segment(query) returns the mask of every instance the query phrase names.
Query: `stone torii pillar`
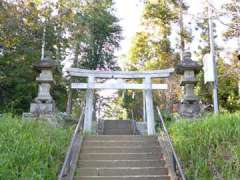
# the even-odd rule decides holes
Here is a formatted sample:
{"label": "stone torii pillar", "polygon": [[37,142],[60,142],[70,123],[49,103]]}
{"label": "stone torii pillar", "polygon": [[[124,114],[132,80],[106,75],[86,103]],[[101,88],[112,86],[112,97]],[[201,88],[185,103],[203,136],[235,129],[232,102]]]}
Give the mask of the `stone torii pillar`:
{"label": "stone torii pillar", "polygon": [[94,107],[93,109],[94,97],[94,83],[95,79],[94,76],[89,76],[88,79],[88,87],[86,97],[86,106],[85,110],[84,127],[84,131],[89,132],[93,131],[92,130],[92,125],[93,111]]}
{"label": "stone torii pillar", "polygon": [[153,101],[152,92],[152,88],[151,77],[146,77],[144,81],[145,86],[146,88],[145,95],[146,109],[147,121],[148,135],[154,135],[155,133],[155,128],[154,111]]}

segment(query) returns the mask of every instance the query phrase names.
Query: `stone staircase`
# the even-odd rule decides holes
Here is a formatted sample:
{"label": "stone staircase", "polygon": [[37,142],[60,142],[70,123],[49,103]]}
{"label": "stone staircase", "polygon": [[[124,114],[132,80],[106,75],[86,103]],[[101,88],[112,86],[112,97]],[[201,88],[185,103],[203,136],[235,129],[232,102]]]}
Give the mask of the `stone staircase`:
{"label": "stone staircase", "polygon": [[82,146],[74,179],[77,180],[170,180],[169,171],[164,160],[161,147],[160,146],[157,137],[153,136],[146,136],[134,135],[134,130],[132,121],[124,120],[119,121],[113,120],[104,121],[103,135],[85,137]]}
{"label": "stone staircase", "polygon": [[93,136],[85,137],[79,159],[74,179],[77,180],[145,180],[170,180],[169,172],[164,159],[162,153],[157,137],[151,136],[144,136],[122,135],[102,135],[100,136]]}

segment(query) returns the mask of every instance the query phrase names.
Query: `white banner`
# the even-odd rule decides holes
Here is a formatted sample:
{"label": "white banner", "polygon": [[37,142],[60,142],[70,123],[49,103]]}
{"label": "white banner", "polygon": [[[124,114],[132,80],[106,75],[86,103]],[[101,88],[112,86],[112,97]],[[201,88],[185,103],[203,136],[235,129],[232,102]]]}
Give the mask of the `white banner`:
{"label": "white banner", "polygon": [[214,82],[214,70],[213,61],[211,57],[211,54],[206,54],[203,58],[203,63],[204,77],[204,81],[205,83],[210,82]]}

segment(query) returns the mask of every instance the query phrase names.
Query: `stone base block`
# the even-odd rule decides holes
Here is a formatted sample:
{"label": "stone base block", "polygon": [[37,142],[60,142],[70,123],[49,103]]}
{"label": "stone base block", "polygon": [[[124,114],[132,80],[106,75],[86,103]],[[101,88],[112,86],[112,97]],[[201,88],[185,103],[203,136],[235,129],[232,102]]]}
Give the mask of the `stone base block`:
{"label": "stone base block", "polygon": [[23,113],[22,116],[23,119],[28,120],[33,120],[31,119],[36,118],[34,114],[32,113]]}
{"label": "stone base block", "polygon": [[187,102],[180,104],[180,109],[179,111],[181,112],[179,112],[181,116],[185,117],[190,118],[198,117],[199,116],[201,112],[201,108],[199,103],[198,102],[190,103],[185,103]]}
{"label": "stone base block", "polygon": [[182,101],[184,103],[188,104],[188,102],[194,103],[199,101],[199,98],[196,96],[184,96],[184,97]]}
{"label": "stone base block", "polygon": [[22,118],[26,120],[41,119],[52,119],[56,118],[56,115],[54,114],[44,114],[46,115],[42,114],[37,114],[39,115],[32,113],[23,113],[22,116]]}
{"label": "stone base block", "polygon": [[22,119],[26,121],[39,121],[39,120],[47,122],[54,127],[57,127],[58,126],[58,122],[57,115],[55,114],[41,114],[27,113],[23,113],[22,115]]}
{"label": "stone base block", "polygon": [[55,112],[55,104],[53,103],[31,103],[30,110],[31,113],[36,114],[51,114]]}

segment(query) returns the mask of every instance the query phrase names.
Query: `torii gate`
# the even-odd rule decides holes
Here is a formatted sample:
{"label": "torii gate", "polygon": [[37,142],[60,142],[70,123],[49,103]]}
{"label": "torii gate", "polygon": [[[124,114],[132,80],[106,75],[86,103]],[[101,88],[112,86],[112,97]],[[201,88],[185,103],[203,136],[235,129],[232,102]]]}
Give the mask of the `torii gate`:
{"label": "torii gate", "polygon": [[[147,121],[148,135],[155,135],[155,129],[154,110],[153,103],[152,90],[168,90],[168,84],[152,84],[152,78],[167,78],[174,72],[173,68],[161,70],[142,72],[128,71],[130,72],[114,71],[108,71],[88,70],[76,68],[69,68],[67,71],[71,77],[84,77],[88,78],[88,83],[72,83],[71,86],[72,89],[86,89],[87,91],[86,106],[85,110],[84,129],[85,131],[90,132],[92,131],[92,121],[93,109],[94,89],[115,89],[117,90],[122,89],[143,90],[145,99],[144,102],[146,110]],[[97,79],[142,79],[143,83],[139,84],[135,83],[105,83],[107,82],[101,83],[97,83],[95,80]]]}

